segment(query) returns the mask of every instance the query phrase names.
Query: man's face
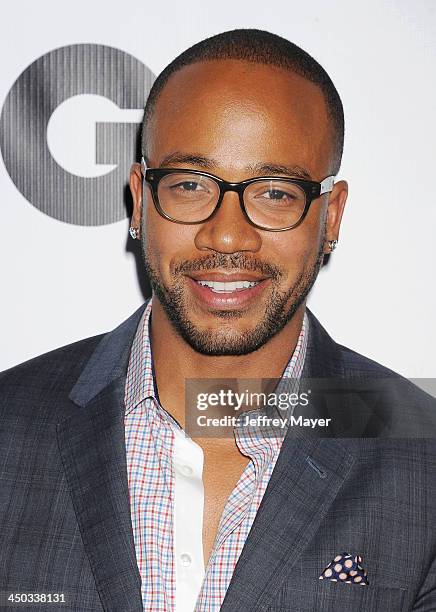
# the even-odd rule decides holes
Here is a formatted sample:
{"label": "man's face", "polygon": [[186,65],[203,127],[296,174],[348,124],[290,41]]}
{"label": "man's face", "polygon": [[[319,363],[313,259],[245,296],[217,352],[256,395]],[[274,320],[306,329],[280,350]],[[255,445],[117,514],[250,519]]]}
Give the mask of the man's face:
{"label": "man's face", "polygon": [[[237,192],[227,192],[217,213],[207,223],[184,225],[165,220],[154,207],[149,186],[145,184],[142,214],[140,178],[137,165],[132,171],[131,184],[135,203],[134,222],[140,226],[144,260],[154,293],[177,332],[199,353],[211,355],[242,355],[256,350],[283,329],[306,298],[322,264],[326,239],[336,238],[346,195],[345,184],[337,186],[329,198],[328,194],[314,200],[304,221],[294,229],[281,232],[262,230],[249,224],[241,210]],[[149,166],[204,170],[231,182],[237,182],[257,176],[297,176],[304,171],[311,180],[320,181],[330,174],[333,156],[331,128],[323,96],[318,87],[299,76],[282,69],[235,60],[221,60],[190,65],[172,75],[159,96],[153,116],[148,126],[146,147]],[[253,287],[220,293],[199,284],[198,280],[223,281],[227,279],[257,282]],[[278,171],[275,166],[290,168]]]}

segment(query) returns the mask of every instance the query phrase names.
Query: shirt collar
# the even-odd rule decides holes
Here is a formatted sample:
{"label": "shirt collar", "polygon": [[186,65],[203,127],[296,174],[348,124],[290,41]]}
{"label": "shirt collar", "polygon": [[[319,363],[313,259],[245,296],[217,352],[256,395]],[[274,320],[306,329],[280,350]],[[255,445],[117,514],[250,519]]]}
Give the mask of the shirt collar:
{"label": "shirt collar", "polygon": [[140,403],[149,397],[153,398],[158,402],[157,388],[155,380],[150,340],[150,327],[152,299],[150,299],[145,309],[135,335],[131,350],[126,381],[125,406],[126,406],[125,415],[129,414]]}
{"label": "shirt collar", "polygon": [[[131,350],[127,373],[125,399],[125,414],[128,414],[147,398],[153,398],[159,405],[159,400],[155,378],[150,338],[150,329],[152,309],[152,299],[150,299],[145,309],[135,335]],[[300,378],[306,354],[309,330],[309,320],[305,310],[302,326],[296,346],[282,374],[282,378],[296,379]]]}
{"label": "shirt collar", "polygon": [[303,368],[307,349],[309,326],[309,320],[305,309],[304,313],[302,327],[297,342],[296,346],[290,359],[282,375],[283,378],[300,378]]}

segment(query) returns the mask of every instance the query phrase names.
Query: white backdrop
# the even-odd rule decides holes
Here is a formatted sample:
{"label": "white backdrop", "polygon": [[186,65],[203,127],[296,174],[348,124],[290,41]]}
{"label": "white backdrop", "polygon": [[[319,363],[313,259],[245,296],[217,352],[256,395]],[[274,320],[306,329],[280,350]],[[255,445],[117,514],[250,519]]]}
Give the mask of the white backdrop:
{"label": "white backdrop", "polygon": [[[431,0],[369,0],[365,2],[252,0],[248,2],[191,0],[167,3],[145,2],[39,0],[35,2],[22,1],[3,3],[0,45],[0,103],[2,107],[14,82],[31,62],[57,48],[82,43],[93,43],[121,49],[146,65],[155,75],[186,47],[209,35],[236,27],[259,27],[283,35],[306,49],[328,70],[342,97],[346,116],[346,145],[340,177],[349,180],[350,193],[337,250],[319,277],[308,304],[334,339],[410,377],[431,377],[435,376],[436,314],[435,265],[436,194],[435,187],[436,97],[436,3]],[[19,192],[0,159],[0,250],[1,264],[0,370],[47,351],[84,337],[112,329],[143,302],[132,253],[127,250],[128,219],[97,226],[74,225],[42,213]],[[95,122],[139,122],[142,109],[121,109],[101,96],[80,95],[65,101],[53,114],[47,130],[48,145],[56,163],[72,174],[91,177],[109,172],[115,166],[95,164]]]}

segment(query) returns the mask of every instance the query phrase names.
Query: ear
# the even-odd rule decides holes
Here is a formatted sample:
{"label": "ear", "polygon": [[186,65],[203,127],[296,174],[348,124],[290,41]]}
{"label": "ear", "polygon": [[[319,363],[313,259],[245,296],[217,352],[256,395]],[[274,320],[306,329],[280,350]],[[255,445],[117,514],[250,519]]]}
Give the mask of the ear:
{"label": "ear", "polygon": [[131,222],[131,226],[139,231],[141,224],[142,200],[142,175],[141,166],[139,163],[135,163],[131,166],[129,183],[133,201],[133,212]]}
{"label": "ear", "polygon": [[334,240],[338,240],[341,221],[348,194],[348,185],[346,181],[341,180],[334,184],[333,190],[330,194],[327,210],[326,231],[326,243],[324,246],[324,253],[329,254],[331,251],[327,241]]}

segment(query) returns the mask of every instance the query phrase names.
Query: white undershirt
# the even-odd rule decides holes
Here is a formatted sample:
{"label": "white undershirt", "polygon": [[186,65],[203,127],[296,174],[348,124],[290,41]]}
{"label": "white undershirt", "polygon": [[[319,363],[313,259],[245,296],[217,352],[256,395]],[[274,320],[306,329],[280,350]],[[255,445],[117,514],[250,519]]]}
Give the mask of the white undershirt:
{"label": "white undershirt", "polygon": [[204,489],[202,477],[203,467],[203,452],[202,448],[177,427],[174,427],[175,434],[174,453],[175,494],[174,511],[174,542],[176,581],[176,612],[193,612],[204,578],[203,539],[202,535],[204,500]]}

